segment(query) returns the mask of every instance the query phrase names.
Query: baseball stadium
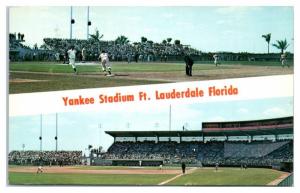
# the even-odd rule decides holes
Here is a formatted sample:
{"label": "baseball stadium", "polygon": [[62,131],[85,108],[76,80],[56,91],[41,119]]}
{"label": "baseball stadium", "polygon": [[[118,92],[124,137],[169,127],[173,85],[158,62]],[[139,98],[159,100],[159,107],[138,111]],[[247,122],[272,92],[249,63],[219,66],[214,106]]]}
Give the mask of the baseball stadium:
{"label": "baseball stadium", "polygon": [[[136,40],[131,40],[129,36],[120,34],[115,38],[110,38],[118,25],[107,27],[100,26],[104,16],[97,11],[99,7],[82,7],[80,15],[76,11],[78,7],[54,8],[62,11],[58,14],[67,14],[58,20],[66,29],[59,28],[50,22],[33,23],[35,27],[19,28],[18,21],[13,19],[20,14],[24,17],[28,16],[14,7],[10,9],[11,17],[9,39],[9,94],[78,89],[95,88],[182,82],[187,81],[192,81],[250,77],[293,74],[293,37],[286,37],[287,31],[293,32],[292,20],[285,19],[287,27],[278,28],[276,23],[267,29],[276,34],[279,30],[282,37],[273,37],[272,33],[264,34],[253,32],[253,42],[249,39],[243,45],[244,39],[235,40],[237,35],[228,37],[224,42],[220,41],[227,37],[220,35],[224,32],[216,32],[203,37],[190,37],[180,40],[177,36],[185,36],[187,32],[182,34],[179,26],[171,37],[161,35],[154,41],[151,37],[151,33],[139,36],[133,36]],[[51,28],[43,33],[42,38],[33,40],[32,29],[42,27]],[[108,77],[106,69],[102,65],[99,57],[101,52],[106,52],[109,65],[108,72],[113,74]],[[114,14],[116,10],[127,11],[131,14],[145,8],[112,8]],[[165,34],[168,29],[159,28],[155,24],[152,30],[162,30],[160,34]],[[195,25],[201,25],[198,21],[207,22],[201,17],[195,17]],[[250,33],[243,28],[235,31],[240,35]],[[139,31],[138,24],[125,27]],[[50,6],[48,14],[55,18],[54,11]],[[177,8],[182,11],[196,11],[191,8]],[[158,22],[166,22],[165,25],[171,22],[167,19],[160,18]],[[249,48],[250,43],[253,48],[267,46],[267,50]],[[171,12],[176,8],[168,8],[161,8],[163,13],[167,10]],[[202,8],[197,9],[212,9],[218,11],[228,8]],[[86,35],[79,37],[75,35],[81,33],[87,29]],[[70,50],[73,46],[72,61],[70,64]],[[46,35],[53,29],[57,35]],[[185,62],[185,56],[189,56],[190,65]],[[155,17],[151,12],[149,8],[145,13]],[[102,33],[102,29],[107,30],[113,30],[112,32]],[[236,45],[243,47],[234,52]],[[86,17],[87,10],[87,19],[86,23],[81,20]],[[215,17],[215,13],[211,12],[210,17]],[[63,35],[57,32],[65,30]],[[31,12],[39,10],[31,8]],[[188,33],[196,33],[192,29]],[[212,47],[211,49],[198,44]],[[93,26],[95,32],[90,31]],[[97,21],[94,17],[100,17]],[[185,17],[179,18],[185,21]],[[121,29],[119,33],[127,29]],[[145,22],[148,17],[144,16]],[[210,40],[215,43],[209,44]],[[200,14],[201,10],[195,12]],[[246,20],[239,23],[244,24]],[[29,39],[32,45],[28,44]],[[130,19],[124,23],[132,21]],[[32,40],[37,43],[32,44]],[[254,25],[250,22],[249,26]],[[231,27],[227,26],[224,30]],[[275,22],[276,18],[271,20]]]}
{"label": "baseball stadium", "polygon": [[[106,152],[91,147],[88,156],[79,151],[10,151],[8,157],[9,164],[8,169],[9,185],[100,185],[163,186],[293,186],[293,117],[282,117],[270,119],[227,122],[202,122],[202,130],[184,130],[140,131],[107,131],[105,132],[115,140]],[[183,162],[186,167],[186,173],[182,169]]]}

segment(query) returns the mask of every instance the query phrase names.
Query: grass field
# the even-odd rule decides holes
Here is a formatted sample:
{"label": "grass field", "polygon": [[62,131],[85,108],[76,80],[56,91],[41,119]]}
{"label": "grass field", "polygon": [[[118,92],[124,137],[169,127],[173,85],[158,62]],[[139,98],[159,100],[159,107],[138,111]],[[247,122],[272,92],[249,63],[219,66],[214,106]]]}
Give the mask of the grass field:
{"label": "grass field", "polygon": [[160,172],[157,167],[133,167],[126,167],[76,166],[78,167],[58,168],[51,170],[50,168],[41,174],[35,174],[36,168],[37,167],[26,170],[22,169],[18,172],[18,167],[9,167],[9,184],[12,185],[159,185],[159,184],[167,186],[265,186],[286,173],[270,169],[256,168],[249,168],[245,170],[241,170],[240,168],[222,168],[221,166],[217,172],[214,168],[190,168],[186,174],[182,176],[180,168],[176,167],[165,168]]}
{"label": "grass field", "polygon": [[193,185],[214,186],[258,186],[265,185],[277,178],[281,175],[278,171],[268,169],[264,169],[250,168],[246,170],[242,170],[239,168],[220,168],[217,172],[213,169],[199,169],[191,174],[185,175],[181,177],[176,179],[167,185]]}
{"label": "grass field", "polygon": [[121,175],[113,174],[53,174],[49,174],[45,173],[41,175],[34,174],[28,173],[9,173],[9,180],[10,184],[19,184],[42,185],[40,184],[47,185],[157,185],[158,183],[174,176],[175,175],[147,175],[149,174],[141,175],[137,174],[133,175],[119,174]]}
{"label": "grass field", "polygon": [[112,62],[112,69],[115,76],[111,77],[105,77],[99,65],[78,65],[78,75],[73,75],[73,71],[70,65],[64,65],[51,62],[14,62],[9,64],[9,93],[23,93],[49,91],[76,89],[111,87],[122,86],[141,85],[178,82],[190,81],[209,80],[260,76],[290,74],[293,74],[293,67],[287,68],[282,68],[279,62],[224,62],[221,66],[217,67],[211,62],[196,63],[193,67],[193,77],[185,76],[185,65],[183,63],[138,63]]}

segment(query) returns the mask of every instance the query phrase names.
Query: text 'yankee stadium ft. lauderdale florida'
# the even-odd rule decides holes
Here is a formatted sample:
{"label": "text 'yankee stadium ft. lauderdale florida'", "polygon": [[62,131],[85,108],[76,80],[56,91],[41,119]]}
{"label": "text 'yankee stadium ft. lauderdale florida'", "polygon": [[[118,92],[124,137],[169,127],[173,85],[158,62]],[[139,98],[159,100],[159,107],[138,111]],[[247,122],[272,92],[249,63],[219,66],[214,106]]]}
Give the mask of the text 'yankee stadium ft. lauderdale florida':
{"label": "text 'yankee stadium ft. lauderdale florida'", "polygon": [[[98,97],[88,96],[83,97],[82,94],[75,98],[71,98],[67,96],[62,97],[64,107],[65,106],[73,106],[88,105],[92,105],[98,103],[102,104],[105,103],[120,103],[124,102],[145,101],[150,101],[153,97],[155,101],[156,100],[166,100],[190,98],[198,98],[206,96],[205,91],[197,87],[193,88],[187,88],[184,90],[171,89],[168,91],[162,91],[156,90],[152,94],[152,98],[147,92],[143,91],[138,91],[134,94],[122,94],[121,92],[117,92],[112,95],[100,94]],[[231,86],[225,86],[222,88],[217,88],[214,86],[208,87],[207,92],[207,96],[210,97],[227,96],[238,95],[239,91],[237,87]]]}

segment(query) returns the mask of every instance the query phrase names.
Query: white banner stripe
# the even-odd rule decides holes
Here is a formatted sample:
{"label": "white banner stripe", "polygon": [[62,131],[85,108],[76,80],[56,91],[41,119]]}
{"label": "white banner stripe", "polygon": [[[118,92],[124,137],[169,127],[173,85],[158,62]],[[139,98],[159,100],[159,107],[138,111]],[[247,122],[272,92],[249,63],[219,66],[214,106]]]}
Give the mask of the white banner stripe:
{"label": "white banner stripe", "polygon": [[136,86],[104,88],[71,90],[65,91],[45,92],[21,94],[13,94],[9,95],[9,116],[41,114],[60,112],[66,112],[87,111],[102,110],[108,107],[112,108],[120,106],[119,105],[131,107],[137,105],[154,105],[183,103],[199,103],[219,101],[227,101],[255,99],[293,96],[293,75],[282,75],[278,76],[268,76],[248,78],[230,79],[220,80],[204,81],[186,82],[166,84],[160,84]]}

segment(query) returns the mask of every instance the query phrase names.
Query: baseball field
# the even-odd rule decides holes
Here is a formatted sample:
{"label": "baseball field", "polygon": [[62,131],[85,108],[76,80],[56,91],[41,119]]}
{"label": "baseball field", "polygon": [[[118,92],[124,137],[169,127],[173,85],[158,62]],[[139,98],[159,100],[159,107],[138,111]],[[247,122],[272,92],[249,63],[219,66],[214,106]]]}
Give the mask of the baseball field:
{"label": "baseball field", "polygon": [[113,76],[108,77],[103,73],[99,63],[82,63],[78,64],[78,75],[74,75],[71,65],[50,62],[11,62],[9,65],[9,94],[64,90],[92,88],[111,87],[124,86],[169,83],[189,81],[209,80],[233,78],[253,77],[258,76],[278,75],[293,74],[293,66],[282,68],[280,62],[259,62],[251,61],[223,62],[220,66],[216,67],[212,61],[194,63],[193,70],[193,77],[185,76],[185,65],[183,62],[171,63],[151,63],[143,62],[137,63],[117,62],[112,62],[112,68]]}
{"label": "baseball field", "polygon": [[217,171],[213,168],[187,168],[187,172],[183,175],[179,167],[164,167],[161,169],[157,167],[143,167],[99,166],[89,166],[45,167],[42,173],[36,174],[37,167],[27,166],[9,166],[9,184],[12,185],[135,185],[153,185],[176,186],[268,186],[276,185],[282,179],[288,175],[288,173],[282,172],[276,170],[260,168],[250,168],[246,169],[234,168],[224,168],[220,167]]}

